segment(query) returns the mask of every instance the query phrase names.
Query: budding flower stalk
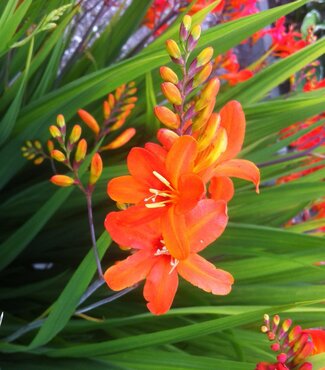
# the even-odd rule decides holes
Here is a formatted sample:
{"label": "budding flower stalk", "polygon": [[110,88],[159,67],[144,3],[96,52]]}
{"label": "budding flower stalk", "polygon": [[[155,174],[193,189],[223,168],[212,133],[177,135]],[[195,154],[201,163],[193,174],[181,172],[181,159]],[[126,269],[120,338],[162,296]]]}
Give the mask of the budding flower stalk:
{"label": "budding flower stalk", "polygon": [[164,95],[170,103],[177,105],[181,105],[182,103],[182,98],[181,94],[179,90],[173,83],[169,82],[164,82],[163,84],[162,82],[161,88]]}
{"label": "budding flower stalk", "polygon": [[77,163],[81,162],[85,158],[87,150],[87,142],[85,139],[81,139],[83,140],[80,140],[77,146],[76,152],[75,155],[75,160]]}
{"label": "budding flower stalk", "polygon": [[97,135],[99,134],[100,128],[98,123],[94,117],[86,111],[82,109],[78,109],[78,114],[85,124]]}
{"label": "budding flower stalk", "polygon": [[67,187],[73,185],[75,182],[73,178],[65,175],[55,175],[51,177],[50,181],[55,185],[62,187]]}
{"label": "budding flower stalk", "polygon": [[101,175],[102,174],[103,166],[102,160],[100,155],[98,154],[100,153],[95,153],[95,154],[92,159],[91,163],[90,172],[89,185],[92,186],[97,182]]}
{"label": "budding flower stalk", "polygon": [[179,127],[180,123],[180,119],[178,115],[173,112],[168,108],[163,106],[157,106],[154,108],[154,112],[159,121],[169,128],[173,129],[177,129]]}

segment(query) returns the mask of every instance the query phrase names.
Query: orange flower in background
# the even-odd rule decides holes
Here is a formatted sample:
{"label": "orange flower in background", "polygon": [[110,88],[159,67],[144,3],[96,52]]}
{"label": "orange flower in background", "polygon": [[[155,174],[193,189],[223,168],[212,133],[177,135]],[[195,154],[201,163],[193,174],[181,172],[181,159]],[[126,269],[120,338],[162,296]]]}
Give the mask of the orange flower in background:
{"label": "orange flower in background", "polygon": [[154,314],[159,315],[169,311],[178,287],[178,275],[194,285],[207,292],[217,295],[225,295],[230,292],[233,282],[233,278],[231,274],[216,267],[198,254],[203,249],[221,235],[225,228],[228,220],[226,202],[205,199],[200,201],[195,207],[186,214],[185,218],[186,228],[185,233],[189,243],[189,253],[186,258],[179,260],[173,257],[166,246],[166,242],[162,233],[162,226],[159,219],[138,226],[136,225],[124,225],[124,211],[110,213],[105,220],[105,226],[114,241],[123,246],[131,247],[134,253],[126,259],[109,268],[105,273],[104,277],[109,287],[114,290],[120,290],[134,285],[146,278],[143,294],[146,300],[148,309]]}
{"label": "orange flower in background", "polygon": [[127,162],[130,175],[115,178],[108,183],[108,193],[111,198],[119,203],[135,204],[123,212],[123,224],[140,224],[150,221],[154,218],[160,217],[163,237],[167,247],[172,256],[178,259],[188,258],[189,246],[184,237],[186,230],[184,214],[194,208],[205,193],[205,186],[200,176],[194,173],[194,162],[198,152],[196,140],[189,136],[182,136],[177,139],[168,152],[157,144],[150,144],[143,148],[133,148],[128,155]]}

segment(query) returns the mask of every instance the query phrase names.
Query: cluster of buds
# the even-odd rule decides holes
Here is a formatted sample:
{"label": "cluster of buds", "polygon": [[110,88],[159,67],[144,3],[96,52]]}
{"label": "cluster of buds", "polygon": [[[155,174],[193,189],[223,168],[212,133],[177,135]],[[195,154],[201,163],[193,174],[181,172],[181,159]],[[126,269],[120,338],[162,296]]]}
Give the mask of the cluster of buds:
{"label": "cluster of buds", "polygon": [[22,154],[22,156],[28,160],[32,160],[35,165],[39,165],[41,164],[47,159],[51,160],[51,152],[54,148],[52,140],[48,140],[46,147],[46,149],[44,149],[42,144],[39,140],[35,140],[33,141],[29,140],[24,143],[26,144],[21,148]]}
{"label": "cluster of buds", "polygon": [[[165,106],[159,106],[155,107],[155,114],[162,124],[176,131],[179,135],[188,134],[194,134],[194,132],[205,126],[213,110],[215,103],[215,99],[219,86],[217,79],[209,79],[212,69],[212,65],[211,61],[213,54],[213,47],[208,47],[204,49],[191,61],[189,61],[191,53],[195,48],[200,37],[201,31],[200,25],[196,25],[192,26],[192,18],[187,14],[181,23],[179,35],[180,41],[178,45],[174,40],[170,39],[166,41],[166,48],[171,60],[181,68],[182,77],[180,80],[177,75],[171,68],[164,66],[160,68],[160,72],[161,76],[164,81],[161,86],[162,92],[168,102],[172,104],[172,109]],[[205,85],[199,95],[189,99],[187,98],[191,93],[205,83]]]}
{"label": "cluster of buds", "polygon": [[[118,130],[124,125],[127,118],[131,113],[135,106],[137,99],[135,95],[137,89],[134,82],[130,82],[130,83],[122,85],[116,89],[115,93],[110,93],[107,98],[103,103],[103,121],[101,125],[98,122],[90,113],[82,109],[78,110],[78,114],[82,120],[91,130],[95,136],[95,143],[104,138],[109,134]],[[119,136],[109,143],[104,145],[99,149],[100,151],[116,149],[124,145],[135,135],[136,131],[134,128],[128,128],[122,132]]]}
{"label": "cluster of buds", "polygon": [[266,334],[268,338],[272,343],[270,347],[272,351],[277,352],[277,362],[272,364],[264,362],[257,364],[256,370],[312,370],[313,366],[311,362],[305,361],[306,359],[315,354],[323,352],[325,348],[325,331],[318,329],[310,329],[304,330],[299,326],[292,326],[292,319],[285,319],[281,325],[279,315],[275,315],[272,319],[272,321],[267,313],[264,317],[264,324],[261,328],[261,331]]}
{"label": "cluster of buds", "polygon": [[103,167],[101,156],[97,153],[92,157],[90,169],[90,174],[88,184],[86,188],[83,185],[80,179],[78,171],[81,165],[84,161],[87,153],[87,142],[83,137],[81,140],[82,128],[79,124],[74,125],[69,135],[67,135],[67,127],[63,115],[58,115],[56,125],[51,125],[49,128],[50,133],[55,142],[57,142],[59,149],[55,149],[55,146],[52,141],[52,148],[50,152],[51,158],[58,162],[62,163],[64,165],[72,172],[72,176],[70,176],[57,174],[51,177],[51,182],[57,186],[66,187],[73,185],[77,186],[85,193],[92,192],[95,184],[101,175]]}

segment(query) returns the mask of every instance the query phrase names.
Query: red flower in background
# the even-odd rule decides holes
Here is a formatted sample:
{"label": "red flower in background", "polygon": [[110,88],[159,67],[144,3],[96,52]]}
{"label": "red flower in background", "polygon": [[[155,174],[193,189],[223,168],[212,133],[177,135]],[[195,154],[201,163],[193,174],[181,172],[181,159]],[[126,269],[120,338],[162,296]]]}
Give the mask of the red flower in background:
{"label": "red flower in background", "polygon": [[203,290],[218,295],[225,295],[230,292],[233,278],[228,272],[218,269],[212,264],[197,254],[221,235],[226,226],[228,220],[226,203],[222,201],[217,202],[213,200],[201,200],[185,217],[186,228],[185,235],[189,243],[190,252],[185,259],[177,260],[168,251],[162,231],[160,219],[138,226],[134,225],[125,226],[123,212],[113,212],[108,215],[105,221],[105,225],[113,240],[124,247],[132,248],[133,254],[126,259],[109,268],[104,275],[106,282],[112,290],[121,290],[146,279],[144,287],[144,297],[148,302],[148,309],[153,313],[158,315],[167,312],[171,307],[178,285],[178,275]]}

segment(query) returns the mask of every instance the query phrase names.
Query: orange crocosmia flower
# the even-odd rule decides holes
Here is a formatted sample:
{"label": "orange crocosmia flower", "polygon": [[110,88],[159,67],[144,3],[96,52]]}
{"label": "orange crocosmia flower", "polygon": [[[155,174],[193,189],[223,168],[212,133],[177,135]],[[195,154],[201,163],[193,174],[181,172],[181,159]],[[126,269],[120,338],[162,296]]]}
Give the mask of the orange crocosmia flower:
{"label": "orange crocosmia flower", "polygon": [[188,256],[181,260],[174,258],[170,253],[163,235],[160,220],[156,219],[148,223],[136,226],[130,224],[127,226],[123,223],[124,217],[123,211],[109,213],[105,221],[105,226],[114,241],[121,245],[131,247],[134,253],[126,259],[109,268],[105,273],[104,277],[109,287],[116,291],[132,286],[145,279],[146,279],[143,293],[146,300],[148,309],[154,314],[159,315],[168,311],[172,304],[178,285],[178,279],[179,275],[192,284],[208,292],[218,295],[225,295],[230,292],[233,282],[233,278],[231,274],[216,267],[198,254],[202,250],[221,235],[226,226],[228,220],[226,203],[222,201],[216,201],[209,199],[203,199],[191,210],[185,215],[186,231],[186,236],[189,242],[190,250]]}
{"label": "orange crocosmia flower", "polygon": [[127,163],[130,175],[115,178],[108,183],[108,193],[111,198],[119,203],[135,204],[123,212],[123,221],[125,225],[130,223],[140,225],[155,218],[161,218],[162,234],[170,254],[179,260],[187,258],[189,253],[189,245],[184,242],[186,232],[185,227],[184,214],[194,208],[205,193],[205,186],[199,175],[194,172],[194,162],[198,152],[196,139],[187,135],[177,138],[168,152],[159,145],[150,143],[144,148],[133,148],[128,155]]}

